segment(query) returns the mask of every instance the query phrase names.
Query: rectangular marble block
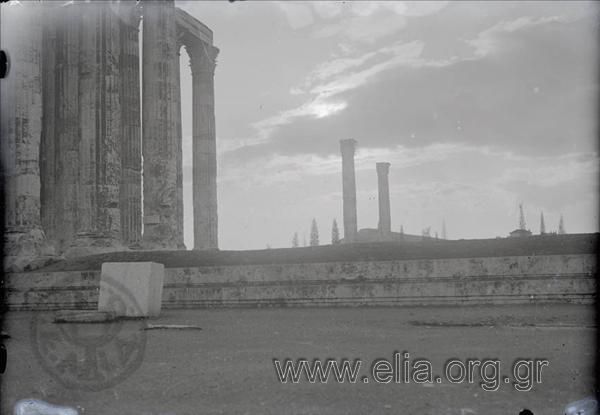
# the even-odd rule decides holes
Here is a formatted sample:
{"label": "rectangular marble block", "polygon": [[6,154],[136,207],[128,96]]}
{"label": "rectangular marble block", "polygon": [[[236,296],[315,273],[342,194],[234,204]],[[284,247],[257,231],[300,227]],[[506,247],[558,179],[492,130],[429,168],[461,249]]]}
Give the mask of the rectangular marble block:
{"label": "rectangular marble block", "polygon": [[152,262],[114,262],[102,264],[98,311],[114,312],[117,316],[134,317],[155,317],[160,314],[164,276],[164,265]]}

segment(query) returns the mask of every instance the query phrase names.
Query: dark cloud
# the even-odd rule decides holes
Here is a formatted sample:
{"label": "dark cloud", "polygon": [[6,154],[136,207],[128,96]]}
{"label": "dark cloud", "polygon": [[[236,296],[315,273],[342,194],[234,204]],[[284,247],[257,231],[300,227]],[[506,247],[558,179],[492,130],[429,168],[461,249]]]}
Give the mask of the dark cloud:
{"label": "dark cloud", "polygon": [[386,71],[377,80],[334,97],[349,103],[345,111],[323,118],[302,117],[273,131],[272,141],[246,153],[273,154],[315,153],[324,154],[337,152],[337,140],[352,137],[369,147],[422,146],[435,142],[457,142],[501,147],[518,153],[547,155],[595,149],[595,108],[598,85],[594,76],[597,45],[593,37],[595,21],[590,17],[573,22],[548,22],[509,32],[491,33],[493,49],[483,58],[462,61],[445,67],[399,68]]}

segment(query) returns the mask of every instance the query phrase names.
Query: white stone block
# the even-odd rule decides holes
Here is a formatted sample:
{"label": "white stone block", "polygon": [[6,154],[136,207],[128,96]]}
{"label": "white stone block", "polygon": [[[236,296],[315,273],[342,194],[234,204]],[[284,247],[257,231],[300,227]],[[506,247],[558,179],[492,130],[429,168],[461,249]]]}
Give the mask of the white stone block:
{"label": "white stone block", "polygon": [[164,265],[152,262],[113,262],[102,264],[98,311],[113,312],[118,316],[133,317],[155,317],[160,315],[164,277]]}

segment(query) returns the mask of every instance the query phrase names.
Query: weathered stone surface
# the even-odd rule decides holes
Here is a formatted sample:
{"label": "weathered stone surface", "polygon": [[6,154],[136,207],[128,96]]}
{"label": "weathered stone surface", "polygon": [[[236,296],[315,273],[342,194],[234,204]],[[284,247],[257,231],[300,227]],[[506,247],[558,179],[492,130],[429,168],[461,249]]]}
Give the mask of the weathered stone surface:
{"label": "weathered stone surface", "polygon": [[187,46],[192,71],[193,85],[193,179],[194,249],[218,249],[217,184],[217,167],[214,99],[214,74],[218,49],[204,42],[197,40]]}
{"label": "weathered stone surface", "polygon": [[[211,266],[198,266],[186,268],[170,268],[165,270],[162,307],[167,308],[229,306],[242,307],[295,305],[300,306],[396,305],[477,304],[568,303],[591,303],[595,300],[597,264],[595,254],[570,254],[564,255],[514,256],[409,260],[337,262]],[[97,303],[98,272],[71,271],[67,272],[15,274],[8,277],[8,309],[54,309],[95,307]],[[125,277],[116,277],[112,280],[125,283]]]}
{"label": "weathered stone surface", "polygon": [[[53,239],[61,253],[69,246],[77,230],[77,223],[79,215],[78,197],[79,171],[79,87],[78,83],[80,42],[79,35],[81,21],[75,16],[76,6],[71,6],[60,9],[51,6],[46,9],[46,14],[49,19],[49,29],[55,32],[54,49],[50,50],[42,44],[45,53],[50,54],[55,53],[54,57],[46,56],[47,60],[53,60],[54,76],[44,77],[44,91],[48,88],[54,91],[54,101],[45,95],[44,105],[51,104],[50,108],[44,107],[44,114],[49,113],[48,117],[44,116],[44,134],[43,153],[53,161],[45,166],[49,169],[41,172],[42,181],[51,180],[45,186],[48,192],[53,192],[54,196],[50,200],[42,199],[44,215],[53,216],[53,226],[48,228],[49,238]],[[54,128],[46,128],[46,122],[51,122]]]}
{"label": "weathered stone surface", "polygon": [[144,2],[143,35],[143,80],[143,174],[144,216],[158,216],[159,223],[144,221],[143,246],[148,249],[167,248],[174,249],[183,248],[183,239],[182,228],[179,224],[181,210],[179,206],[180,200],[178,196],[178,169],[177,162],[180,158],[181,145],[178,129],[180,115],[177,52],[176,23],[174,17],[174,5],[172,0],[161,2]]}
{"label": "weathered stone surface", "polygon": [[123,243],[127,245],[134,245],[140,242],[142,234],[142,207],[141,202],[142,189],[141,124],[140,118],[141,108],[140,96],[139,53],[139,31],[141,12],[141,7],[137,6],[132,2],[121,2],[122,31],[121,38],[121,72],[120,70],[122,111],[121,136],[121,160],[122,176],[120,200],[121,226]]}
{"label": "weathered stone surface", "polygon": [[356,192],[354,157],[356,140],[350,139],[340,140],[342,159],[343,201],[344,235],[344,242],[355,242],[357,233],[357,217]]}
{"label": "weathered stone surface", "polygon": [[[43,85],[44,90],[42,152],[42,222],[58,248],[68,256],[73,256],[124,249],[121,223],[124,182],[131,184],[134,180],[123,180],[122,147],[128,148],[123,137],[125,131],[135,135],[135,120],[131,129],[125,128],[123,118],[129,114],[128,122],[136,117],[134,109],[133,114],[125,113],[122,98],[123,38],[127,39],[126,22],[122,14],[132,10],[124,6],[117,8],[109,7],[103,3],[76,3],[63,7],[45,6],[45,19],[42,66],[44,70]],[[139,86],[133,81],[128,97],[138,96]]]}
{"label": "weathered stone surface", "polygon": [[58,252],[60,247],[57,242],[59,229],[57,225],[62,217],[62,213],[56,211],[55,207],[57,203],[58,189],[56,182],[56,168],[58,153],[56,149],[57,141],[56,133],[57,129],[57,100],[60,92],[56,90],[57,60],[57,48],[59,44],[58,33],[56,26],[59,17],[53,8],[45,7],[43,11],[44,24],[42,29],[44,46],[41,50],[41,62],[43,111],[40,152],[40,165],[41,187],[40,191],[41,201],[41,223],[47,237],[56,247]]}
{"label": "weathered stone surface", "polygon": [[[177,96],[177,114],[179,114],[176,118],[176,127],[177,147],[176,154],[177,178],[176,182],[177,186],[177,234],[183,237],[184,231],[184,218],[183,195],[183,142],[182,131],[181,108],[181,102],[180,95]],[[178,40],[177,45],[177,52],[175,60],[177,77],[175,81],[179,91],[180,88],[180,56],[181,46],[179,42],[179,36],[177,35]],[[186,247],[182,243],[181,248],[185,249]]]}
{"label": "weathered stone surface", "polygon": [[40,206],[40,186],[39,163],[42,115],[42,102],[40,73],[41,15],[41,7],[35,3],[20,7],[2,5],[1,46],[11,56],[11,68],[7,78],[1,80],[0,106],[1,110],[0,128],[2,163],[2,176],[5,201],[4,266],[7,270],[22,269],[37,258],[52,255],[53,252],[47,244],[41,225]]}
{"label": "weathered stone surface", "polygon": [[113,312],[118,316],[133,317],[151,317],[160,315],[164,276],[164,265],[151,262],[142,262],[114,263],[104,263],[102,267],[98,305],[98,311]]}
{"label": "weathered stone surface", "polygon": [[[74,18],[80,21],[79,39],[80,45],[78,76],[79,121],[78,172],[75,191],[77,195],[76,210],[75,234],[65,255],[71,256],[88,254],[92,252],[104,252],[124,249],[121,239],[120,187],[122,178],[121,169],[122,114],[119,87],[121,44],[120,39],[122,20],[112,9],[104,4],[99,3],[73,7]],[[97,30],[89,30],[89,27],[97,27]]]}
{"label": "weathered stone surface", "polygon": [[[44,262],[44,255],[52,253],[45,240],[59,253],[69,257],[136,248],[183,248],[183,189],[180,84],[178,51],[182,44],[182,29],[187,35],[186,44],[203,48],[195,50],[194,117],[194,164],[196,235],[197,247],[217,248],[216,158],[213,73],[217,49],[212,46],[212,31],[185,12],[175,9],[173,1],[146,1],[94,2],[76,0],[66,4],[47,2],[2,6],[2,44],[4,49],[19,51],[12,55],[12,77],[2,81],[2,144],[4,184],[7,197],[6,239],[7,270],[21,270],[34,259]],[[144,15],[143,97],[140,101],[140,80],[139,25],[142,11]],[[142,190],[142,155],[144,162]]]}
{"label": "weathered stone surface", "polygon": [[389,171],[390,163],[383,162],[381,163],[376,163],[376,167],[378,180],[378,191],[379,213],[379,221],[378,228],[383,240],[385,240],[390,236],[391,230],[390,194],[389,193]]}

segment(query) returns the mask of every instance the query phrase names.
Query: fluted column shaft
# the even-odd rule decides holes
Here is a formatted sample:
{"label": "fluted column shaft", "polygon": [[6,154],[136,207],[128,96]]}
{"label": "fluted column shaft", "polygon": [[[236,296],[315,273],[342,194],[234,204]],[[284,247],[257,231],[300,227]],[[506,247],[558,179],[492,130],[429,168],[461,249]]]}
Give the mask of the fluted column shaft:
{"label": "fluted column shaft", "polygon": [[140,242],[142,229],[141,183],[141,143],[139,65],[139,37],[140,11],[138,7],[131,7],[124,17],[123,32],[121,38],[121,60],[122,64],[121,79],[122,109],[122,141],[121,145],[122,159],[121,212],[122,239],[128,245],[134,245]]}
{"label": "fluted column shaft", "polygon": [[30,260],[39,256],[44,244],[44,235],[41,229],[39,156],[41,132],[42,107],[40,61],[41,39],[41,23],[40,8],[37,4],[30,5],[2,5],[1,47],[8,52],[12,60],[9,76],[0,81],[1,113],[0,126],[2,165],[2,176],[5,194],[5,263],[6,269],[21,268]]}
{"label": "fluted column shaft", "polygon": [[17,5],[6,5],[2,4],[2,49],[7,50],[11,61],[9,76],[1,81],[1,135],[3,174],[5,180],[6,200],[5,224],[7,232],[16,231],[27,232],[40,226],[39,201],[39,147],[41,132],[41,119],[42,115],[40,73],[39,61],[41,41],[40,21],[37,17],[38,7],[34,6],[21,7]]}
{"label": "fluted column shaft", "polygon": [[172,1],[147,1],[143,2],[143,110],[142,139],[143,167],[144,223],[143,244],[145,248],[154,249],[160,248],[175,249],[183,247],[183,235],[178,224],[180,211],[178,194],[178,152],[182,150],[178,138],[177,124],[181,118],[179,101],[180,97],[178,78],[176,23],[174,17],[174,5]]}
{"label": "fluted column shaft", "polygon": [[[181,108],[181,96],[179,92],[177,96],[177,112],[179,115],[176,120],[176,134],[177,140],[176,161],[177,209],[177,232],[183,240],[184,230],[184,213],[183,190],[183,142],[182,131]],[[181,45],[178,38],[176,60],[176,80],[177,90],[180,91],[180,57]],[[184,243],[181,247],[185,249]]]}
{"label": "fluted column shaft", "polygon": [[41,47],[42,99],[43,115],[40,153],[41,203],[41,220],[43,229],[49,241],[58,240],[59,214],[55,208],[57,196],[56,167],[58,153],[56,149],[57,144],[57,107],[60,94],[56,89],[57,63],[56,58],[59,53],[58,48],[62,43],[58,36],[58,22],[60,18],[54,9],[50,7],[44,7],[42,12],[44,18],[42,48]]}
{"label": "fluted column shaft", "polygon": [[122,17],[114,10],[101,3],[89,3],[70,6],[74,14],[71,19],[79,22],[80,26],[77,32],[79,45],[78,86],[78,97],[79,119],[77,133],[73,140],[73,154],[77,156],[78,175],[73,181],[74,190],[76,197],[73,209],[76,213],[74,227],[74,236],[66,255],[77,255],[122,249],[121,212],[120,208],[122,172],[121,152],[122,140],[122,104],[120,95],[121,43],[121,33]]}
{"label": "fluted column shaft", "polygon": [[47,140],[54,140],[55,159],[54,172],[44,172],[43,177],[48,173],[54,174],[54,189],[56,193],[53,206],[48,206],[52,213],[56,214],[56,225],[54,237],[57,241],[61,251],[71,243],[77,230],[77,224],[79,217],[79,143],[80,139],[79,130],[79,62],[81,21],[75,13],[76,6],[68,6],[61,10],[57,9],[52,10],[56,13],[56,75],[54,79],[55,85],[56,99],[54,103],[56,112],[54,137],[47,137]]}
{"label": "fluted column shaft", "polygon": [[62,7],[47,2],[46,6],[43,69],[44,108],[42,146],[42,218],[50,236],[66,255],[79,255],[123,249],[121,225],[122,139],[124,132],[121,89],[121,36],[124,32],[121,13],[130,2],[123,2],[121,8],[112,8],[102,3],[76,3]]}
{"label": "fluted column shaft", "polygon": [[193,82],[193,179],[194,249],[218,249],[217,178],[216,134],[215,127],[214,92],[214,81],[215,61],[218,53],[218,49],[204,42],[196,41],[193,46],[186,46],[190,56]]}

